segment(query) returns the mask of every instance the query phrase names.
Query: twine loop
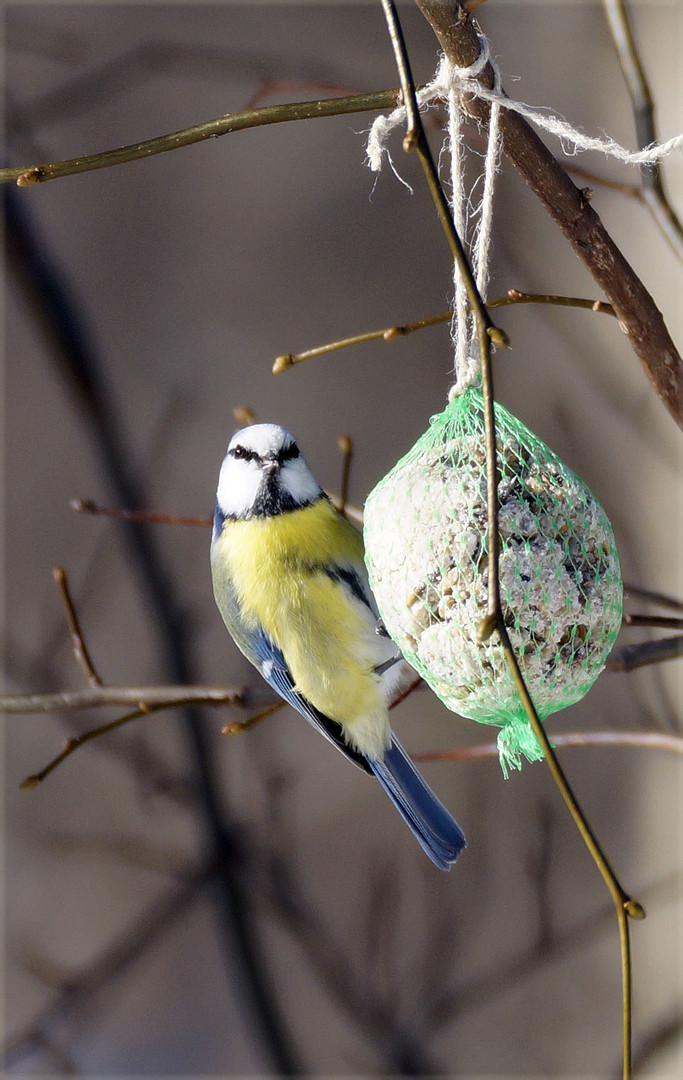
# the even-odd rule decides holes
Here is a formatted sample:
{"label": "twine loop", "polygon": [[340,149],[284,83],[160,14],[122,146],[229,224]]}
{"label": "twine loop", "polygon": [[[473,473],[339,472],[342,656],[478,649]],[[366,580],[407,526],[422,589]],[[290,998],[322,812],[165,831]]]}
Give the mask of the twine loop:
{"label": "twine loop", "polygon": [[[630,165],[637,166],[657,163],[673,151],[683,148],[683,133],[636,151],[628,150],[609,137],[594,137],[580,131],[545,107],[532,106],[510,98],[503,92],[499,70],[491,55],[490,45],[484,34],[477,30],[480,51],[474,62],[466,67],[457,67],[442,54],[433,80],[416,92],[417,107],[423,112],[444,99],[448,106],[448,139],[451,161],[451,204],[456,230],[470,259],[478,289],[485,301],[490,268],[492,213],[495,181],[499,166],[501,148],[500,127],[500,112],[502,108],[518,113],[528,121],[558,138],[565,153],[570,155],[593,150]],[[480,363],[473,320],[469,313],[465,289],[456,269],[454,277],[455,298],[451,334],[454,346],[456,381],[449,394],[449,400],[480,380]],[[472,95],[491,105],[487,147],[482,171],[467,190],[465,185],[462,94]],[[393,172],[404,186],[410,187],[397,172],[386,145],[390,132],[407,121],[405,105],[399,105],[391,113],[377,117],[370,130],[366,146],[367,163],[372,171],[380,172],[385,156]],[[484,86],[478,78],[489,64],[493,74],[493,87]],[[478,204],[474,206],[474,192],[481,185],[482,193]]]}

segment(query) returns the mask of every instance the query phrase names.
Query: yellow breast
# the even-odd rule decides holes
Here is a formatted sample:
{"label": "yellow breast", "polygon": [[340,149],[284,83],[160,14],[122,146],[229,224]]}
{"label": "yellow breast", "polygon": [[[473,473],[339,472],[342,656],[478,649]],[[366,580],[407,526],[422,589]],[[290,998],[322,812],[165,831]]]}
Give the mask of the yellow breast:
{"label": "yellow breast", "polygon": [[329,575],[334,566],[361,566],[363,550],[361,535],[322,498],[311,506],[272,517],[226,522],[222,533],[215,543],[214,564],[226,573],[236,594],[242,619],[251,631],[261,627],[282,652],[298,690],[320,711],[340,723],[348,741],[363,753],[380,757],[390,740],[386,706],[374,668],[381,660],[381,645],[374,631],[375,619],[369,608],[351,595],[347,586]]}

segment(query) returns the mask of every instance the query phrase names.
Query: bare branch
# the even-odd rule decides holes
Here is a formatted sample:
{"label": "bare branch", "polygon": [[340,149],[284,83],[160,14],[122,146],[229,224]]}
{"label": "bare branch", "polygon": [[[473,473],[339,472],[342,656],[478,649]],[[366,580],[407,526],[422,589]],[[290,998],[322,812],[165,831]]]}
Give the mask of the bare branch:
{"label": "bare branch", "polygon": [[149,511],[122,509],[102,506],[89,499],[73,498],[69,503],[71,509],[78,513],[105,516],[122,520],[158,524],[171,524],[204,527],[210,527],[213,519],[206,517],[194,517],[157,513]]}
{"label": "bare branch", "polygon": [[225,735],[232,736],[241,734],[245,732],[276,713],[286,707],[287,703],[283,699],[279,699],[246,720],[242,721],[232,721],[227,724],[221,729],[221,733]]}
{"label": "bare branch", "polygon": [[[607,232],[595,211],[536,133],[522,117],[510,110],[502,109],[500,120],[504,152],[556,223],[614,308],[622,328],[656,391],[678,424],[683,427],[683,362],[669,334],[661,314],[649,293]],[[459,67],[467,67],[477,59],[480,47],[476,32],[467,14],[455,0],[415,0],[432,27],[448,58]],[[490,106],[480,99],[466,96],[463,105],[468,114],[484,124],[488,123]],[[478,78],[486,87],[493,87],[493,72],[489,64]]]}
{"label": "bare branch", "polygon": [[233,688],[198,685],[172,685],[168,686],[128,687],[99,686],[75,691],[60,691],[55,693],[0,696],[0,712],[20,714],[59,712],[106,706],[138,706],[143,704],[155,708],[187,704],[243,706],[246,700],[244,691]]}
{"label": "bare branch", "polygon": [[683,635],[677,635],[672,637],[650,642],[645,642],[622,647],[613,651],[607,661],[605,671],[620,672],[630,671],[640,667],[678,658],[683,655]]}
{"label": "bare branch", "polygon": [[66,618],[70,630],[74,655],[77,662],[84,672],[88,685],[92,687],[98,687],[102,686],[102,680],[95,669],[80,628],[78,616],[71,597],[66,571],[62,566],[55,566],[53,570],[53,577],[57,585],[65,610]]}
{"label": "bare branch", "polygon": [[625,613],[623,619],[623,624],[627,626],[654,627],[664,629],[680,630],[683,631],[683,618],[675,617],[669,617],[658,615],[646,615],[638,613]]}
{"label": "bare branch", "polygon": [[683,612],[683,601],[670,595],[661,593],[646,589],[631,583],[625,582],[624,587],[625,595],[658,606]]}
{"label": "bare branch", "polygon": [[[627,747],[656,749],[674,753],[683,754],[683,736],[672,735],[656,732],[613,731],[615,732],[584,732],[553,735],[552,743],[557,748],[594,747]],[[492,743],[454,749],[429,752],[418,752],[411,754],[412,759],[419,762],[466,760],[498,757],[498,749],[496,743]]]}
{"label": "bare branch", "polygon": [[62,177],[109,167],[141,159],[244,129],[278,123],[368,111],[378,111],[395,108],[398,90],[385,90],[379,92],[304,102],[291,103],[247,110],[230,114],[142,142],[78,158],[46,164],[0,169],[0,183],[14,182],[22,188]]}
{"label": "bare branch", "polygon": [[[296,363],[348,347],[376,340],[392,341],[422,329],[449,321],[453,314],[453,309],[406,324],[393,326],[367,332],[324,344],[296,354],[289,353],[279,355],[273,363],[272,371],[275,375],[290,369]],[[505,296],[486,302],[489,309],[505,306],[521,304],[545,304],[591,310],[592,312],[616,315],[612,306],[604,301],[550,294],[531,294],[512,288]]]}
{"label": "bare branch", "polygon": [[[623,0],[603,0],[605,13],[623,75],[631,100],[638,144],[640,149],[644,149],[657,141],[654,103],[646,74],[634,39],[626,6]],[[661,165],[658,162],[640,167],[642,183],[642,200],[648,207],[656,223],[678,257],[683,260],[683,227],[666,194]]]}

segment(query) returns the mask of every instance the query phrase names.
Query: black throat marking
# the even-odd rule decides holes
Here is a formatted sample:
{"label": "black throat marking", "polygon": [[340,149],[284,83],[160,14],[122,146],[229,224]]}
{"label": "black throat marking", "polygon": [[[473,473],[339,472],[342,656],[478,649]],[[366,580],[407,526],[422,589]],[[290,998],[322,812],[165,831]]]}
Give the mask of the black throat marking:
{"label": "black throat marking", "polygon": [[214,536],[219,535],[226,520],[248,520],[252,518],[260,518],[273,517],[305,508],[323,499],[329,500],[327,494],[321,490],[319,494],[313,498],[302,501],[294,499],[290,493],[282,488],[276,477],[266,475],[260,484],[254,502],[248,509],[241,513],[224,513],[217,501],[214,513]]}

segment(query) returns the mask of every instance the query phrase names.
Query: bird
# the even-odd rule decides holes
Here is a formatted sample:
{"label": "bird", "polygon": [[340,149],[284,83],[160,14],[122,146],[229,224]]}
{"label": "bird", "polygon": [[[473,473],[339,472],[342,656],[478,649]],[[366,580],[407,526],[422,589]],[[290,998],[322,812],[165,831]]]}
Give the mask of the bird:
{"label": "bird", "polygon": [[226,627],[243,655],[255,666],[268,684],[352,762],[376,778],[435,866],[447,871],[467,844],[463,832],[409,759],[390,727],[387,707],[406,666],[378,618],[364,567],[362,534],[336,509],[311,472],[292,433],[277,424],[258,423],[239,430],[232,436],[219,472],[210,555],[214,597]]}

